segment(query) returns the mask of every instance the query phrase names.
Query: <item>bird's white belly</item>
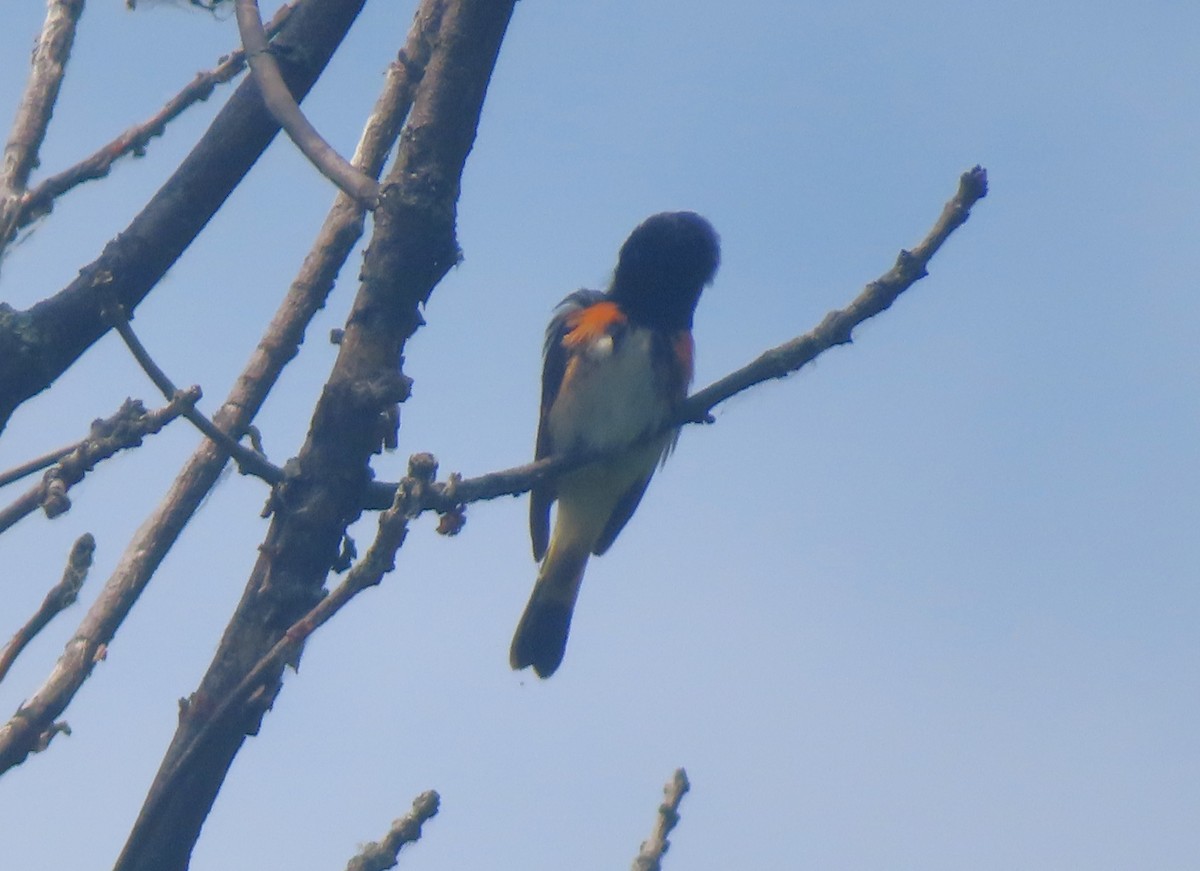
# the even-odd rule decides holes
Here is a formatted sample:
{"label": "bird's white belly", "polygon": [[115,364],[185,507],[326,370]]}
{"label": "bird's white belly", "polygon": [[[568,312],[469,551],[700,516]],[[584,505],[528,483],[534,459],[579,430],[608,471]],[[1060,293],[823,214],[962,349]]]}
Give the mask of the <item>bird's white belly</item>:
{"label": "bird's white belly", "polygon": [[594,340],[577,354],[564,377],[564,383],[547,417],[555,453],[616,448],[631,443],[665,424],[669,408],[655,384],[655,372],[651,352],[651,333],[644,329],[632,329],[617,341],[607,335]]}

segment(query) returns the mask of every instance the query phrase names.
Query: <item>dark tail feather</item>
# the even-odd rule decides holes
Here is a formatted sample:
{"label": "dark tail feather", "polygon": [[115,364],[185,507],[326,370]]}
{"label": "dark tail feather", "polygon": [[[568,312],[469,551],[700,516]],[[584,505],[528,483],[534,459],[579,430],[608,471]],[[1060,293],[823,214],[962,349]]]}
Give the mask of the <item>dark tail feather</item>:
{"label": "dark tail feather", "polygon": [[563,659],[573,612],[587,558],[586,552],[580,557],[558,556],[552,552],[548,557],[515,632],[510,652],[510,665],[515,671],[531,665],[539,678],[547,678],[555,672]]}

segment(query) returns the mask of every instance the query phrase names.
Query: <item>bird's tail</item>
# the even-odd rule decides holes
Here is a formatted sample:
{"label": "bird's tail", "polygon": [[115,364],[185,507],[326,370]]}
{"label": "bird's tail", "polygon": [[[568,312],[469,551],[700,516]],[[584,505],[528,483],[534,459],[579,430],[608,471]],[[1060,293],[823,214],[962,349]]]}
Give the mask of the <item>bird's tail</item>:
{"label": "bird's tail", "polygon": [[571,620],[590,550],[586,541],[565,541],[557,529],[528,603],[515,632],[510,652],[510,665],[517,670],[531,666],[540,678],[547,678],[558,668],[564,656]]}

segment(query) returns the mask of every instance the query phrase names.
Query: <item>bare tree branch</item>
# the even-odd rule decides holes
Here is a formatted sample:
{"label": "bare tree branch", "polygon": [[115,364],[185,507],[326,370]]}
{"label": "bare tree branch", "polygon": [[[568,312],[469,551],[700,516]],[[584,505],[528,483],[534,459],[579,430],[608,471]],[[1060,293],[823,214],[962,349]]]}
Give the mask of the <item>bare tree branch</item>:
{"label": "bare tree branch", "polygon": [[284,81],[270,52],[256,0],[235,0],[236,17],[245,52],[255,80],[268,110],[300,150],[319,171],[342,191],[356,200],[367,209],[374,209],[378,202],[379,186],[376,181],[358,170],[338,154],[318,132],[303,114]]}
{"label": "bare tree branch", "polygon": [[67,492],[100,462],[123,450],[139,446],[146,435],[156,433],[177,417],[199,396],[198,388],[193,388],[194,392],[180,391],[168,405],[151,412],[146,411],[141,401],[128,399],[112,417],[93,422],[89,437],[76,444],[47,471],[41,481],[0,512],[0,534],[40,507],[50,519],[66,512],[71,507]]}
{"label": "bare tree branch", "polygon": [[[245,447],[218,427],[198,410],[193,403],[201,398],[199,387],[193,387],[186,395],[195,397],[192,403],[183,405],[182,415],[224,452],[235,460],[244,474],[252,474],[273,485],[281,482],[284,476],[283,471],[269,462],[265,456]],[[125,311],[119,304],[114,304],[106,314],[132,354],[148,377],[170,402],[183,395],[152,357],[136,335]]]}
{"label": "bare tree branch", "polygon": [[38,152],[44,139],[58,95],[73,42],[77,23],[84,7],[84,0],[50,0],[46,18],[33,54],[31,71],[4,154],[3,164],[0,168],[0,257],[10,239],[31,172],[38,165]]}
{"label": "bare tree branch", "polygon": [[[140,528],[48,678],[8,724],[0,727],[0,774],[24,760],[38,736],[49,729],[93,671],[97,652],[109,643],[226,464],[226,454],[206,440],[186,463],[165,498]],[[243,432],[257,413],[288,362],[296,356],[309,321],[323,305],[340,268],[362,234],[364,210],[346,196],[339,194],[300,270],[262,340],[213,421],[229,435]],[[378,175],[397,136],[426,65],[446,2],[425,3],[416,15],[413,30],[399,60],[390,66],[383,90],[366,124],[354,160],[367,173]]]}
{"label": "bare tree branch", "polygon": [[689,397],[681,416],[681,422],[704,422],[715,406],[743,390],[767,380],[784,377],[798,370],[829,348],[850,343],[852,330],[864,321],[886,310],[902,293],[927,274],[926,266],[951,233],[966,221],[974,204],[987,194],[987,172],[979,165],[961,175],[958,188],[925,238],[912,251],[902,250],[893,268],[874,281],[845,309],[832,312],[811,332],[766,352],[750,364]]}
{"label": "bare tree branch", "polygon": [[[101,311],[115,299],[131,313],[190,244],[253,165],[279,129],[265,109],[256,86],[248,80],[239,86],[191,153],[124,231],[108,244],[99,258],[81,269],[79,276],[63,290],[20,313],[0,303],[0,430],[21,403],[47,387],[108,329]],[[285,78],[296,95],[307,94],[366,0],[308,0],[290,16],[273,44],[287,47],[282,53]]]}
{"label": "bare tree branch", "polygon": [[348,863],[346,871],[384,871],[398,865],[398,852],[406,844],[416,842],[421,837],[423,824],[438,813],[440,798],[437,792],[431,790],[423,793],[415,799],[410,813],[394,821],[382,841],[369,843]]}
{"label": "bare tree branch", "polygon": [[0,655],[0,682],[4,679],[13,663],[25,647],[53,618],[75,602],[91,565],[95,546],[94,537],[88,532],[77,539],[72,548],[62,578],[49,592],[38,609],[28,622],[18,630]]}
{"label": "bare tree branch", "polygon": [[[24,196],[14,222],[13,231],[19,230],[51,211],[57,198],[81,184],[107,176],[116,161],[126,155],[141,156],[152,139],[163,134],[167,125],[194,104],[207,100],[217,86],[233,79],[245,68],[245,53],[240,48],[225,56],[214,69],[199,74],[150,118],[129,128],[93,154],[76,164],[41,181]],[[295,7],[295,3],[281,6],[266,28],[267,36],[275,36]]]}
{"label": "bare tree branch", "polygon": [[[408,381],[399,370],[405,344],[422,322],[419,309],[458,256],[454,222],[462,169],[474,140],[483,100],[515,0],[460,0],[448,3],[430,60],[410,112],[396,161],[375,214],[375,231],[364,258],[361,283],[332,372],[315,409],[309,435],[295,464],[297,472],[275,491],[272,523],[242,598],[210,666],[182,718],[147,801],[156,802],[161,783],[213,709],[300,618],[320,600],[325,578],[337,559],[346,528],[359,516],[370,475],[369,461],[394,427],[394,406],[407,395]],[[152,820],[137,822],[116,867],[121,871],[182,870],[230,764],[247,736],[254,733],[281,686],[282,669],[277,667],[245,716],[214,732],[188,774],[166,795]]]}
{"label": "bare tree branch", "polygon": [[20,464],[0,474],[0,488],[5,486],[52,465],[78,448],[84,442],[80,441],[67,446],[58,448]]}
{"label": "bare tree branch", "polygon": [[251,713],[246,706],[259,693],[269,690],[279,671],[286,664],[296,665],[301,651],[308,638],[361,592],[380,583],[385,575],[393,570],[395,555],[407,537],[407,520],[419,513],[423,490],[433,483],[437,468],[436,463],[429,454],[417,454],[410,459],[409,474],[401,483],[392,506],[380,514],[376,537],[363,558],[350,569],[342,583],[322,599],[306,614],[294,623],[222,699],[210,700],[211,710],[207,711],[198,729],[191,735],[189,744],[177,755],[172,769],[159,777],[139,816],[139,826],[152,827],[165,806],[165,801],[203,759],[207,742],[233,719]]}
{"label": "bare tree branch", "polygon": [[661,871],[662,859],[669,848],[668,836],[679,821],[679,807],[683,797],[691,788],[684,768],[678,768],[664,788],[665,800],[659,807],[655,825],[649,839],[642,843],[639,853],[632,865],[632,871]]}
{"label": "bare tree branch", "polygon": [[[952,232],[966,221],[974,204],[987,194],[986,171],[978,166],[961,176],[958,188],[925,238],[912,251],[902,250],[893,268],[871,283],[845,308],[829,313],[814,330],[767,351],[747,365],[688,397],[673,426],[710,421],[710,413],[718,404],[755,385],[792,374],[830,348],[851,342],[853,328],[885,310],[906,290],[927,274],[926,266]],[[446,483],[437,483],[426,491],[430,501],[423,508],[444,514],[468,503],[524,493],[537,484],[594,461],[607,458],[609,454],[591,453],[553,457],[468,479],[452,474]],[[391,503],[395,485],[377,481],[368,487],[366,507],[379,508]]]}

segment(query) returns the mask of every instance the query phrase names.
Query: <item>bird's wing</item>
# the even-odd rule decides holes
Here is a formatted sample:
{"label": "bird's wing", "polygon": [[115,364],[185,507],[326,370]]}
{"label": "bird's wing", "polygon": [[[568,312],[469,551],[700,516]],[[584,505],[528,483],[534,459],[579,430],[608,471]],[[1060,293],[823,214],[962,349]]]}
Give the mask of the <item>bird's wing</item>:
{"label": "bird's wing", "polygon": [[[538,428],[535,446],[535,461],[554,454],[554,450],[547,420],[549,411],[559,392],[567,366],[569,354],[563,343],[563,339],[570,329],[568,322],[572,314],[603,300],[605,294],[592,290],[580,290],[571,294],[561,302],[547,329],[543,357],[542,388]],[[546,482],[534,486],[531,491],[530,508],[530,533],[534,558],[540,561],[548,548],[550,531],[549,514],[551,505],[557,497],[555,482]]]}

